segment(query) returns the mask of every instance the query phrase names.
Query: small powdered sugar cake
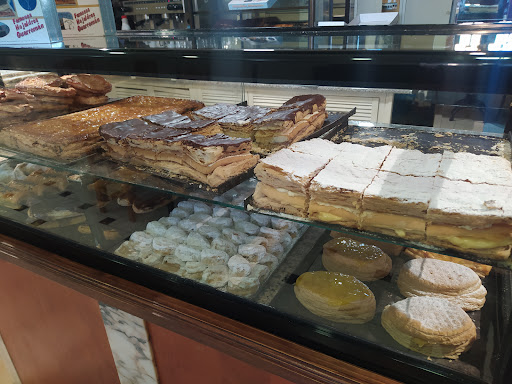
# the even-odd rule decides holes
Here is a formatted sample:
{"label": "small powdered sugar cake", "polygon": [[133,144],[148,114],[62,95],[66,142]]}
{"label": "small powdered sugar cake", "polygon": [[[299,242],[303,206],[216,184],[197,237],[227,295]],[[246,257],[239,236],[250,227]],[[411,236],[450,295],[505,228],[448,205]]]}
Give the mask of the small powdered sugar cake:
{"label": "small powdered sugar cake", "polygon": [[406,297],[421,296],[426,296],[443,298],[467,311],[479,310],[484,305],[487,291],[483,286],[479,277],[474,271],[465,266],[447,261],[431,259],[413,259],[404,264],[400,272],[397,283],[401,293]]}
{"label": "small powdered sugar cake", "polygon": [[400,344],[412,350],[428,356],[444,358],[457,359],[460,354],[468,350],[476,337],[476,327],[470,317],[458,306],[445,299],[432,297],[411,297],[385,307],[382,313],[381,322],[386,331]]}

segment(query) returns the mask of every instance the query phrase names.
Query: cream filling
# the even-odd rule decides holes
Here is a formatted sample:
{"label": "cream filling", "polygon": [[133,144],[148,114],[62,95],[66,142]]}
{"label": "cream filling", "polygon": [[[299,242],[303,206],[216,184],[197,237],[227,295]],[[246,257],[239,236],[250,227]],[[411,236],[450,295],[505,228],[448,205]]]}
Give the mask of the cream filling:
{"label": "cream filling", "polygon": [[448,225],[430,224],[427,228],[427,238],[433,238],[448,242],[458,247],[466,249],[484,249],[497,248],[512,245],[512,226],[504,225],[495,225],[488,228],[478,229],[477,228],[469,229],[466,227],[461,227]]}
{"label": "cream filling", "polygon": [[406,237],[408,233],[425,234],[426,220],[416,217],[370,211],[365,211],[361,216],[361,227],[364,229],[377,228],[391,231],[400,237]]}

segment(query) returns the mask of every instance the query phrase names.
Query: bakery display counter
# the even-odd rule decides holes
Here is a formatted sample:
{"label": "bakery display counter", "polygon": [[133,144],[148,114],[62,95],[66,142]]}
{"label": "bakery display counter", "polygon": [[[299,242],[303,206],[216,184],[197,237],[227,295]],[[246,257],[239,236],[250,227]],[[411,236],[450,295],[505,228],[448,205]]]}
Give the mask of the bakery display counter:
{"label": "bakery display counter", "polygon": [[512,329],[511,209],[512,177],[510,139],[497,134],[484,136],[431,128],[378,124],[348,120],[349,115],[329,113],[329,98],[310,91],[321,86],[365,87],[462,92],[508,92],[512,77],[507,54],[492,52],[474,56],[466,52],[343,51],[316,49],[309,51],[202,50],[194,49],[14,50],[0,48],[0,66],[24,70],[60,71],[59,75],[86,72],[232,82],[243,89],[246,83],[267,83],[279,91],[280,84],[301,84],[305,90],[284,102],[279,97],[254,107],[224,103],[205,91],[199,101],[145,95],[131,97],[73,114],[8,126],[0,131],[0,220],[2,257],[78,287],[155,323],[202,339],[250,362],[252,352],[261,365],[297,382],[352,383],[390,381],[505,384],[510,378]]}

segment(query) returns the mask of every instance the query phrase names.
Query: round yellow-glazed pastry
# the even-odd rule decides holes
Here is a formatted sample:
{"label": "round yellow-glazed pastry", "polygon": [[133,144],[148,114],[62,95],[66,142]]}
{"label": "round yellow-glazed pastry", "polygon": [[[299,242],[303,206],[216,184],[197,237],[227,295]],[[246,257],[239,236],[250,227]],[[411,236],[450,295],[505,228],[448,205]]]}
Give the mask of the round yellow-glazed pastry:
{"label": "round yellow-glazed pastry", "polygon": [[333,239],[323,245],[323,250],[322,261],[324,266],[328,271],[345,273],[353,276],[363,281],[372,281],[380,279],[388,275],[392,267],[392,262],[390,257],[379,248],[375,246],[362,243],[352,239],[342,237]]}
{"label": "round yellow-glazed pastry", "polygon": [[334,322],[355,323],[361,324],[369,321],[374,317],[376,305],[375,297],[371,290],[363,283],[354,277],[340,273],[332,272],[319,271],[315,272],[307,272],[301,275],[296,281],[294,289],[296,297],[303,306],[314,314]]}

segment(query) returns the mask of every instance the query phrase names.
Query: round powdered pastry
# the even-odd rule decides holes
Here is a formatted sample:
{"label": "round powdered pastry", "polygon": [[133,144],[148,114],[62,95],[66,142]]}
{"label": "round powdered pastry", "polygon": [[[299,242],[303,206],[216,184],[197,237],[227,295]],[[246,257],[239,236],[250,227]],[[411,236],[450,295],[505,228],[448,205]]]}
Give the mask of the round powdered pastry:
{"label": "round powdered pastry", "polygon": [[238,247],[230,241],[221,238],[217,238],[212,241],[211,246],[212,249],[222,250],[231,256],[235,255],[237,252]]}
{"label": "round powdered pastry", "polygon": [[215,227],[211,226],[207,224],[205,224],[198,228],[198,233],[202,235],[211,240],[221,237],[221,233],[219,229]]}
{"label": "round powdered pastry", "polygon": [[185,245],[180,245],[175,249],[174,254],[179,260],[183,262],[194,261],[200,261],[201,252],[199,250],[189,247]]}
{"label": "round powdered pastry", "polygon": [[208,249],[210,248],[210,243],[205,237],[200,234],[196,232],[191,232],[187,237],[185,243],[187,245],[191,247],[199,250]]}
{"label": "round powdered pastry", "polygon": [[156,221],[152,221],[147,224],[146,228],[146,232],[154,236],[158,236],[162,237],[165,236],[165,233],[167,229],[162,223]]}
{"label": "round powdered pastry", "polygon": [[251,213],[250,216],[250,221],[257,225],[261,227],[267,227],[270,225],[271,219],[269,216],[264,215],[255,213]]}
{"label": "round powdered pastry", "polygon": [[382,313],[381,322],[386,331],[400,344],[412,350],[428,356],[455,359],[462,353],[468,350],[476,337],[476,328],[470,317],[458,306],[444,299],[431,297],[411,297],[385,307]]}
{"label": "round powdered pastry", "polygon": [[225,228],[228,228],[233,226],[233,220],[229,217],[213,217],[208,221],[208,225],[210,225],[216,227],[221,230]]}
{"label": "round powdered pastry", "polygon": [[231,209],[231,213],[230,215],[234,222],[241,221],[249,221],[250,218],[248,214],[240,210],[236,209]]}
{"label": "round powdered pastry", "polygon": [[245,243],[247,239],[247,235],[243,232],[237,231],[231,228],[226,228],[222,229],[222,231],[223,236],[229,241],[230,241],[236,245],[244,244]]}
{"label": "round powdered pastry", "polygon": [[177,208],[173,209],[169,216],[172,217],[177,217],[181,219],[184,219],[188,217],[190,213],[180,208]]}
{"label": "round powdered pastry", "polygon": [[189,215],[187,219],[198,222],[199,223],[204,223],[211,219],[211,215],[204,213],[195,213],[190,215]]}
{"label": "round powdered pastry", "polygon": [[178,227],[188,232],[192,232],[197,230],[199,226],[203,225],[202,224],[192,220],[186,219],[182,219],[178,225]]}
{"label": "round powdered pastry", "polygon": [[207,204],[202,202],[194,202],[194,213],[201,213],[211,215],[213,211],[211,207]]}
{"label": "round powdered pastry", "polygon": [[239,255],[234,255],[229,259],[228,263],[228,267],[230,272],[230,276],[237,277],[241,277],[248,276],[251,272],[252,268],[250,263],[243,257]]}
{"label": "round powdered pastry", "polygon": [[228,208],[222,207],[214,207],[213,210],[213,217],[230,217],[230,211]]}
{"label": "round powdered pastry", "polygon": [[177,205],[177,207],[191,214],[194,212],[194,203],[191,201],[185,200],[187,201],[180,201]]}
{"label": "round powdered pastry", "polygon": [[331,240],[324,244],[323,249],[322,262],[324,266],[328,271],[345,273],[363,281],[372,281],[380,279],[388,275],[392,267],[392,262],[389,256],[376,246],[365,244],[351,239],[340,237]]}
{"label": "round powdered pastry", "polygon": [[334,322],[339,322],[361,324],[369,321],[375,316],[376,303],[374,295],[370,289],[362,282],[352,276],[334,272],[316,271],[318,272],[307,272],[301,275],[297,280],[294,287],[295,295],[304,307],[314,314]]}
{"label": "round powdered pastry", "polygon": [[239,246],[238,251],[239,254],[244,257],[250,262],[258,262],[265,257],[266,253],[267,253],[265,247],[261,245],[249,244],[243,244]]}
{"label": "round powdered pastry", "polygon": [[171,255],[173,254],[174,250],[178,245],[176,242],[171,239],[164,237],[155,237],[152,244],[154,250],[164,256]]}
{"label": "round powdered pastry", "polygon": [[207,266],[205,265],[201,262],[187,262],[183,268],[184,272],[183,270],[182,277],[187,278],[195,280],[200,280],[202,279],[202,275]]}
{"label": "round powdered pastry", "polygon": [[228,279],[228,267],[224,265],[211,265],[203,272],[202,279],[205,283],[212,286],[216,288],[220,288],[224,287],[227,283]]}
{"label": "round powdered pastry", "polygon": [[406,297],[425,296],[444,298],[457,305],[466,311],[480,310],[484,304],[487,292],[480,279],[476,273],[468,267],[447,261],[432,259],[413,259],[404,264],[400,272],[397,283],[401,293]]}
{"label": "round powdered pastry", "polygon": [[177,243],[183,243],[185,240],[187,236],[187,232],[186,232],[182,229],[178,227],[169,227],[166,232],[164,236],[165,237],[176,242]]}
{"label": "round powdered pastry", "polygon": [[261,283],[263,283],[267,278],[270,274],[270,270],[269,269],[266,265],[257,264],[253,266],[251,273],[251,274],[248,276],[257,278],[260,282]]}
{"label": "round powdered pastry", "polygon": [[218,250],[210,249],[202,249],[201,254],[201,262],[207,265],[224,265],[228,262],[229,258],[229,256],[226,252]]}
{"label": "round powdered pastry", "polygon": [[157,221],[166,227],[168,228],[173,226],[177,226],[180,220],[180,218],[174,217],[162,217]]}
{"label": "round powdered pastry", "polygon": [[228,282],[227,291],[234,294],[241,296],[249,296],[255,293],[259,289],[260,283],[259,279],[255,277],[231,277]]}
{"label": "round powdered pastry", "polygon": [[253,236],[258,234],[259,232],[260,227],[250,222],[244,221],[236,221],[234,227],[237,230]]}
{"label": "round powdered pastry", "polygon": [[149,246],[152,244],[154,236],[150,234],[143,231],[138,231],[133,233],[130,237],[130,241],[131,241],[135,243],[139,243],[143,245],[147,245]]}

